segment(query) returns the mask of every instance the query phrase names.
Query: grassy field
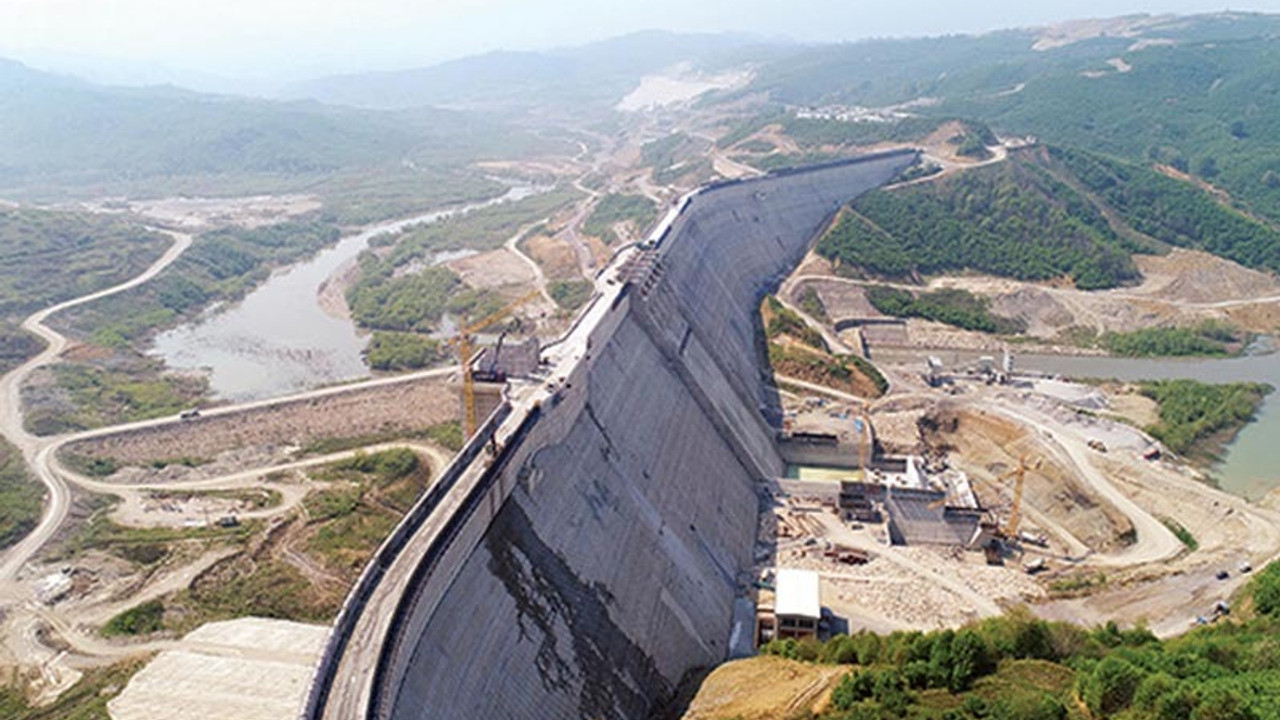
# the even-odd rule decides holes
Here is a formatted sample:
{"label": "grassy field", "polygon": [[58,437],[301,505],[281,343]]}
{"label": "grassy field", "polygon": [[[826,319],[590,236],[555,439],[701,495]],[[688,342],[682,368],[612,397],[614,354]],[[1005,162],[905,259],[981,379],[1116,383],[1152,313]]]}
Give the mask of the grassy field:
{"label": "grassy field", "polygon": [[204,378],[163,373],[159,361],[128,355],[111,367],[83,363],[62,363],[51,366],[56,385],[47,391],[28,394],[29,403],[25,421],[29,431],[40,436],[106,426],[176,414],[198,403],[207,391],[207,382]]}
{"label": "grassy field", "polygon": [[17,542],[37,525],[42,509],[44,490],[28,472],[25,462],[16,448],[0,437],[0,550]]}

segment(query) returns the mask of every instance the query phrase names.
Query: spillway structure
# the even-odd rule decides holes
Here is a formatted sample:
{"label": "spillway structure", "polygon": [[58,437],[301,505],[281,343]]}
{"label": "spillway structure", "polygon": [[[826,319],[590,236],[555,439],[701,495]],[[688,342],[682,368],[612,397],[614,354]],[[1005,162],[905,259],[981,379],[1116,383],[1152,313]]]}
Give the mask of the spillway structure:
{"label": "spillway structure", "polygon": [[780,476],[785,467],[777,447],[778,406],[758,317],[758,302],[792,270],[842,205],[893,178],[918,156],[901,150],[707,187],[681,198],[645,243],[621,253],[597,279],[598,293],[565,337],[546,348],[538,381],[513,384],[504,401],[378,551],[347,600],[336,622],[302,716],[308,720],[445,720],[578,718],[640,720],[671,698],[685,673],[722,662],[735,642],[734,612],[750,585],[760,479]]}

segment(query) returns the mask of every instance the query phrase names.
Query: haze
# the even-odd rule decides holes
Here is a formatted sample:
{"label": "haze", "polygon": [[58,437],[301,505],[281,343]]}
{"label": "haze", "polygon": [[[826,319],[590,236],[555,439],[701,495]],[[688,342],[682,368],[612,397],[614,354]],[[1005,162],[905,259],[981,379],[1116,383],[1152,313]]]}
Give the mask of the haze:
{"label": "haze", "polygon": [[[0,0],[0,54],[40,67],[121,83],[174,82],[206,86],[214,76],[272,82],[332,73],[417,66],[495,49],[536,49],[577,44],[647,28],[681,31],[743,31],[804,41],[854,40],[867,37],[967,33],[1074,18],[1139,13],[1192,13],[1224,10],[1220,2],[1194,0],[1151,2],[1084,0],[1031,3],[1015,0],[963,4],[939,0],[854,1],[844,0],[742,0],[729,4],[707,0],[654,0],[642,3],[602,3],[589,0],[429,0],[367,0],[359,3],[328,0],[225,0],[218,2],[154,0]],[[1233,10],[1278,11],[1280,2],[1255,2]]]}

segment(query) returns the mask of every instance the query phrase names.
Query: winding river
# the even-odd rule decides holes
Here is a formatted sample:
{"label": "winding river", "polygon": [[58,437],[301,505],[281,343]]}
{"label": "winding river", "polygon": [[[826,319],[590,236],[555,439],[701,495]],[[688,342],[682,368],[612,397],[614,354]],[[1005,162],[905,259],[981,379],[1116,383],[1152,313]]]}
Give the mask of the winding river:
{"label": "winding river", "polygon": [[[1187,378],[1217,383],[1245,381],[1268,383],[1277,389],[1265,401],[1255,421],[1244,427],[1226,450],[1223,461],[1211,469],[1223,490],[1255,500],[1280,485],[1280,453],[1276,444],[1280,437],[1280,352],[1276,352],[1275,340],[1254,348],[1260,352],[1239,357],[1220,359],[1125,358],[1090,356],[1016,355],[1016,366],[1020,368],[1079,378],[1112,378],[1125,381]],[[876,352],[873,357],[895,360],[919,357],[922,368],[924,354],[937,356],[950,366],[971,363],[984,353],[938,350],[925,353],[889,351]]]}
{"label": "winding river", "polygon": [[[368,334],[358,331],[352,322],[326,312],[318,301],[319,289],[334,273],[364,250],[373,237],[500,203],[520,200],[545,189],[519,184],[499,198],[380,224],[343,239],[309,260],[278,271],[238,303],[211,307],[196,320],[157,335],[150,352],[172,369],[206,373],[215,399],[240,402],[282,395],[367,376],[370,372],[362,356]],[[439,263],[459,256],[454,253],[435,258]]]}

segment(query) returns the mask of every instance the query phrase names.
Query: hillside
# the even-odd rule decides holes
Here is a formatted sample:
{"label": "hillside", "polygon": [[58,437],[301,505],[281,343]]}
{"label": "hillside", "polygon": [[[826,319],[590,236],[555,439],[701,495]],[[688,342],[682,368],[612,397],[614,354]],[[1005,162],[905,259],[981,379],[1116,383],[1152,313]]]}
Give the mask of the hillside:
{"label": "hillside", "polygon": [[1003,135],[1034,135],[1044,142],[1086,149],[1148,165],[1161,164],[1225,192],[1232,204],[1271,221],[1280,221],[1280,66],[1280,16],[1242,13],[1183,17],[1136,17],[1068,23],[1058,27],[997,32],[984,35],[902,40],[878,40],[809,48],[765,64],[758,72],[750,90],[767,93],[775,105],[760,115],[759,120],[777,119],[780,106],[896,107],[914,117],[887,123],[800,121],[782,114],[784,130],[797,138],[846,135],[863,144],[921,136],[933,119],[961,117],[984,121]]}
{"label": "hillside", "polygon": [[288,97],[313,99],[332,104],[385,109],[403,109],[432,105],[494,111],[511,111],[553,107],[573,103],[575,111],[606,111],[638,84],[641,77],[686,62],[696,69],[712,70],[770,57],[783,47],[753,36],[734,34],[684,34],[648,30],[581,46],[540,52],[501,51],[451,61],[423,68],[327,77],[294,85],[285,92]]}
{"label": "hillside", "polygon": [[475,160],[539,147],[539,142],[492,122],[450,111],[422,109],[409,113],[376,113],[328,107],[312,102],[283,103],[195,93],[168,87],[133,89],[104,87],[33,70],[18,63],[0,60],[0,175],[0,194],[45,197],[72,187],[107,193],[166,191],[241,193],[310,188],[319,180],[378,166],[393,168],[406,159],[433,168],[426,181],[448,177],[446,170]]}
{"label": "hillside", "polygon": [[1162,641],[1143,628],[1121,630],[1113,623],[1090,629],[1038,620],[1021,610],[957,630],[836,636],[826,642],[779,640],[762,647],[763,657],[731,662],[711,673],[686,709],[685,720],[730,716],[749,718],[797,717],[822,718],[913,718],[919,720],[1059,720],[1084,718],[1271,720],[1279,718],[1280,666],[1276,658],[1277,607],[1280,603],[1280,565],[1273,564],[1256,576],[1245,594],[1258,614],[1244,620],[1227,616],[1178,638]]}
{"label": "hillside", "polygon": [[1194,186],[1148,169],[1079,150],[1048,148],[1011,152],[1008,161],[930,181],[870,193],[859,199],[818,245],[817,253],[837,263],[846,274],[860,271],[875,276],[912,279],[941,273],[973,270],[1004,277],[1037,281],[1068,277],[1079,289],[1103,289],[1135,281],[1140,274],[1129,255],[1159,250],[1159,243],[1208,251],[1256,269],[1280,270],[1280,234],[1273,228],[1223,206]]}

